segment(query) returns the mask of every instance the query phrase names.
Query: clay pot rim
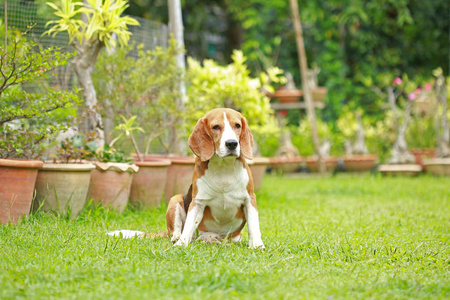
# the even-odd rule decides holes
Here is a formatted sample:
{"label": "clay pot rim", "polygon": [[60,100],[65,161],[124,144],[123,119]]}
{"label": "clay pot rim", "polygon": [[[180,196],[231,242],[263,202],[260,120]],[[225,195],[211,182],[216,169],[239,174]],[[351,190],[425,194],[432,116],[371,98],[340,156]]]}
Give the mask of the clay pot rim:
{"label": "clay pot rim", "polygon": [[39,169],[42,171],[64,171],[81,172],[85,172],[93,170],[95,168],[94,164],[90,163],[63,163],[57,164],[59,163],[53,163],[47,162],[43,164],[43,166]]}
{"label": "clay pot rim", "polygon": [[294,96],[299,97],[303,95],[303,91],[301,90],[296,90],[298,89],[293,90],[279,89],[269,96],[276,97]]}
{"label": "clay pot rim", "polygon": [[430,158],[428,159],[424,159],[424,165],[428,166],[435,165],[450,165],[450,158]]}
{"label": "clay pot rim", "polygon": [[130,173],[134,173],[138,172],[139,168],[139,167],[133,164],[124,163],[106,162],[95,162],[93,163],[96,169],[102,171],[114,171],[120,173],[126,172]]}
{"label": "clay pot rim", "polygon": [[191,156],[176,156],[170,157],[169,155],[168,159],[170,159],[171,163],[174,164],[183,164],[190,165],[195,163],[195,158]]}
{"label": "clay pot rim", "polygon": [[377,159],[378,157],[378,155],[374,154],[359,154],[355,155],[346,155],[341,158],[345,161],[373,161]]}
{"label": "clay pot rim", "polygon": [[378,171],[382,172],[386,171],[388,172],[393,171],[397,171],[401,172],[402,171],[417,172],[421,172],[423,168],[422,167],[420,164],[386,164],[382,165],[379,165],[378,167]]}
{"label": "clay pot rim", "polygon": [[[325,162],[336,162],[338,161],[338,157],[337,157],[331,156],[333,157],[322,157],[322,160]],[[318,162],[318,158],[313,156],[308,156],[310,157],[305,157],[304,159],[307,163]]]}
{"label": "clay pot rim", "polygon": [[[148,155],[143,154],[142,156],[144,160],[144,162],[148,161],[163,160],[168,160],[173,164],[186,164],[190,165],[195,163],[195,157],[193,156],[187,156],[172,154],[146,154]],[[133,153],[131,155],[136,158],[137,158],[137,154]]]}
{"label": "clay pot rim", "polygon": [[17,159],[0,159],[0,166],[4,167],[17,168],[34,168],[38,169],[42,167],[45,163],[42,161],[37,160]]}
{"label": "clay pot rim", "polygon": [[270,158],[270,163],[274,164],[279,163],[301,163],[304,159],[304,158],[300,156],[298,157],[274,157]]}
{"label": "clay pot rim", "polygon": [[152,159],[144,161],[136,161],[134,164],[139,167],[166,167],[172,164],[172,162],[168,159],[160,159],[154,158],[156,159]]}
{"label": "clay pot rim", "polygon": [[250,160],[246,159],[247,164],[250,165],[265,165],[270,164],[271,161],[270,158],[264,157],[252,157],[254,158]]}

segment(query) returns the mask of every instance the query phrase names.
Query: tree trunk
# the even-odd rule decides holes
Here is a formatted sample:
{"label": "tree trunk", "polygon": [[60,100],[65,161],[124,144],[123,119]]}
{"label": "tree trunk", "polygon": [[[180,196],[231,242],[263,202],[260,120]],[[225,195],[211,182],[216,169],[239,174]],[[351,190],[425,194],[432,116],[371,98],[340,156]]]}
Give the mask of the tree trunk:
{"label": "tree trunk", "polygon": [[304,42],[299,11],[297,0],[290,0],[290,4],[292,12],[292,16],[295,30],[296,34],[296,39],[299,61],[300,68],[302,81],[302,87],[305,101],[307,109],[307,114],[309,119],[311,123],[312,137],[315,150],[318,159],[319,171],[320,173],[324,173],[326,171],[324,162],[323,161],[320,149],[320,143],[316,125],[316,121],[315,110],[312,97],[312,94],[307,81],[308,75],[308,71],[306,54],[304,46]]}
{"label": "tree trunk", "polygon": [[[438,144],[437,147],[437,156],[443,158],[450,157],[450,133],[449,122],[447,114],[447,98],[448,96],[446,86],[445,78],[441,75],[437,80],[438,84],[437,83],[438,89],[437,93],[438,101],[438,107],[440,101],[441,107],[441,114],[439,127],[437,131]],[[438,122],[439,122],[439,116],[437,115]]]}
{"label": "tree trunk", "polygon": [[97,56],[102,46],[99,42],[93,43],[89,41],[84,41],[83,45],[77,49],[78,53],[73,62],[74,69],[81,87],[86,109],[84,113],[86,113],[86,118],[83,122],[85,123],[84,126],[80,126],[83,133],[94,131],[97,133],[96,143],[99,147],[104,145],[104,134],[102,120],[100,113],[98,111],[98,105],[96,93],[92,77]]}
{"label": "tree trunk", "polygon": [[[169,12],[169,28],[175,39],[179,48],[179,53],[176,58],[177,66],[183,71],[183,79],[180,83],[179,89],[180,97],[176,99],[179,109],[185,111],[184,104],[186,100],[186,87],[184,81],[184,76],[186,67],[185,63],[184,46],[184,30],[182,16],[181,4],[180,0],[168,0]],[[170,151],[174,153],[185,154],[187,144],[185,140],[179,138],[185,134],[180,130],[185,127],[179,124],[181,126],[173,126],[167,130],[169,130],[169,135]],[[176,124],[185,121],[181,119],[179,119]]]}
{"label": "tree trunk", "polygon": [[412,102],[408,101],[405,107],[404,118],[403,123],[401,123],[397,120],[396,124],[399,124],[397,128],[397,135],[392,151],[392,157],[390,161],[391,164],[404,164],[415,163],[415,158],[413,154],[408,150],[407,142],[405,137],[411,111],[412,106]]}

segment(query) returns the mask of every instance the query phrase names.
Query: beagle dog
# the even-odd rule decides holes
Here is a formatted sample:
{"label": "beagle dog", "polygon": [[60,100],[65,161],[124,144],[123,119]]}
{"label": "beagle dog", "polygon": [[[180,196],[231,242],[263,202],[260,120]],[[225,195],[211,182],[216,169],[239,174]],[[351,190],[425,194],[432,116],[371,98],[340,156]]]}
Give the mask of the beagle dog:
{"label": "beagle dog", "polygon": [[108,234],[113,235],[121,235],[125,237],[139,236],[169,236],[176,246],[188,246],[198,229],[198,239],[211,243],[218,242],[228,237],[234,242],[239,242],[242,237],[242,230],[246,222],[248,222],[249,248],[264,248],[261,236],[258,213],[251,171],[244,158],[252,159],[253,138],[245,118],[239,112],[224,107],[212,110],[199,120],[188,140],[189,146],[196,156],[194,173],[191,187],[186,195],[175,195],[170,200],[166,215],[167,231],[159,234],[151,234],[133,231],[117,231]]}

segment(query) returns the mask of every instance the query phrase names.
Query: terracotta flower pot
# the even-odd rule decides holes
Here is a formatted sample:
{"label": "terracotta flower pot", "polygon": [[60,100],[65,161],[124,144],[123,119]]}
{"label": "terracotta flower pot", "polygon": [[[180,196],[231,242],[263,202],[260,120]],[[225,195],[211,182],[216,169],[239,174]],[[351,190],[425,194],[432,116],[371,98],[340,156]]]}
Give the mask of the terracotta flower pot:
{"label": "terracotta flower pot", "polygon": [[274,98],[272,97],[278,98],[280,102],[285,103],[297,102],[300,101],[300,97],[304,94],[301,90],[294,90],[280,89],[271,94],[270,97]]}
{"label": "terracotta flower pot", "polygon": [[28,216],[31,208],[36,179],[38,172],[38,168],[42,167],[43,161],[27,160],[0,159],[0,224],[5,224],[10,221],[15,224],[18,222],[21,217]]}
{"label": "terracotta flower pot", "polygon": [[189,188],[192,183],[192,178],[194,170],[195,162],[195,158],[190,156],[169,156],[171,164],[168,168],[168,175],[165,187],[165,200],[167,204],[173,195],[180,194],[186,194]]}
{"label": "terracotta flower pot", "polygon": [[90,163],[82,164],[59,164],[47,163],[39,170],[36,182],[36,200],[33,205],[33,211],[39,208],[44,211],[56,211],[65,216],[70,209],[70,217],[75,218],[83,208],[85,204],[92,169],[94,169],[94,165]]}
{"label": "terracotta flower pot", "polygon": [[269,158],[261,157],[254,157],[253,160],[248,160],[247,162],[250,168],[252,173],[255,190],[259,190],[262,186],[263,178],[266,172],[267,168],[270,163],[270,159]]}
{"label": "terracotta flower pot", "polygon": [[[326,172],[333,172],[336,168],[338,164],[338,159],[335,157],[325,157],[324,156],[323,161],[325,164],[325,168]],[[318,172],[319,169],[318,160],[316,157],[306,157],[305,159],[307,167],[308,168],[310,172]]]}
{"label": "terracotta flower pot", "polygon": [[163,196],[167,178],[168,168],[171,164],[171,161],[166,159],[156,159],[154,160],[150,160],[143,162],[136,162],[135,164],[139,167],[139,171],[133,176],[130,195],[130,203],[147,208],[157,207],[159,206]]}
{"label": "terracotta flower pot", "polygon": [[414,155],[416,164],[419,164],[425,167],[424,163],[424,159],[425,160],[429,158],[435,158],[436,156],[436,150],[434,149],[422,148],[420,149],[411,149],[411,153]]}
{"label": "terracotta flower pot", "polygon": [[433,158],[429,159],[426,159],[424,162],[425,169],[427,173],[437,176],[450,176],[450,158]]}
{"label": "terracotta flower pot", "polygon": [[378,170],[382,175],[387,176],[404,176],[409,177],[416,176],[423,171],[422,166],[418,164],[386,164],[384,165],[380,165],[378,166]]}
{"label": "terracotta flower pot", "polygon": [[378,155],[365,154],[367,155],[357,155],[345,156],[343,157],[344,165],[345,170],[351,172],[363,172],[373,170],[376,164],[377,156]]}
{"label": "terracotta flower pot", "polygon": [[273,157],[271,158],[270,159],[270,164],[271,168],[280,172],[285,173],[291,173],[297,171],[301,166],[303,161],[303,157]]}
{"label": "terracotta flower pot", "polygon": [[128,202],[130,193],[133,176],[139,169],[136,165],[132,165],[125,163],[112,163],[94,162],[95,168],[92,170],[87,199],[93,199],[94,204],[100,204],[104,207],[117,209],[119,212],[123,212]]}

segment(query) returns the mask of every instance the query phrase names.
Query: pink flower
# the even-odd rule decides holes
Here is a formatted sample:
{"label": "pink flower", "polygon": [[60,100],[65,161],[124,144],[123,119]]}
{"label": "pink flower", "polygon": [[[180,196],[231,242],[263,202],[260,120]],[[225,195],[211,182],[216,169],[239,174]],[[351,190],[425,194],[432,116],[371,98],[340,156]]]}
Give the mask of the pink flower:
{"label": "pink flower", "polygon": [[412,92],[408,94],[408,98],[410,101],[414,101],[417,97],[416,93],[414,92]]}
{"label": "pink flower", "polygon": [[426,83],[424,87],[425,90],[427,91],[431,91],[432,87],[430,83]]}
{"label": "pink flower", "polygon": [[420,95],[422,91],[420,88],[418,88],[415,90],[415,94],[417,95]]}
{"label": "pink flower", "polygon": [[124,89],[124,87],[121,83],[119,86],[120,89]]}
{"label": "pink flower", "polygon": [[399,85],[402,84],[402,79],[400,77],[396,77],[393,81],[393,82],[395,85]]}

